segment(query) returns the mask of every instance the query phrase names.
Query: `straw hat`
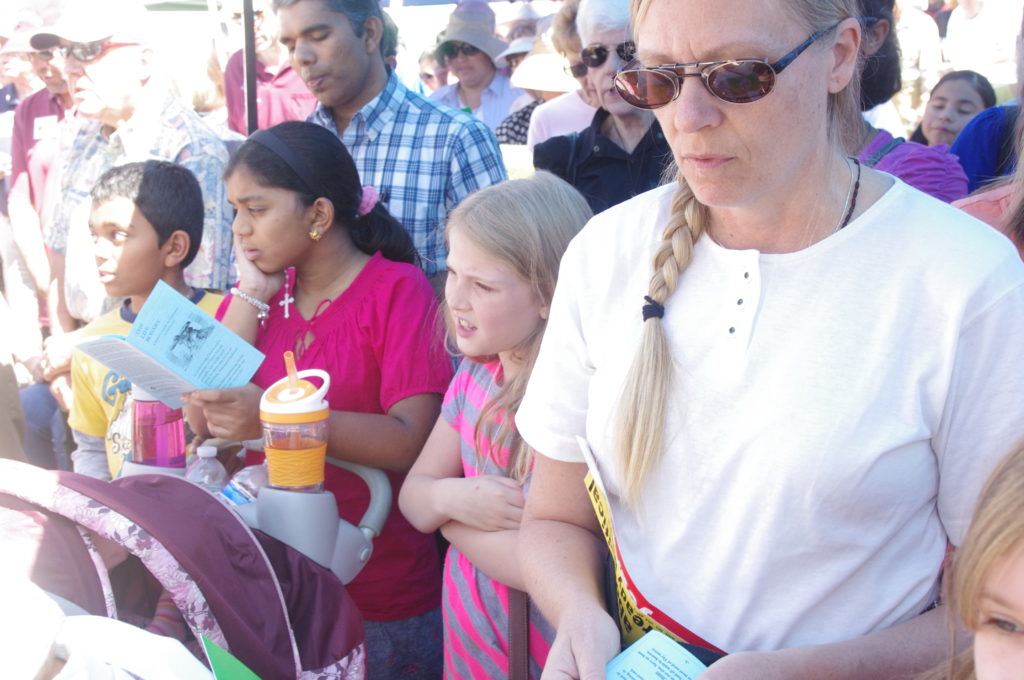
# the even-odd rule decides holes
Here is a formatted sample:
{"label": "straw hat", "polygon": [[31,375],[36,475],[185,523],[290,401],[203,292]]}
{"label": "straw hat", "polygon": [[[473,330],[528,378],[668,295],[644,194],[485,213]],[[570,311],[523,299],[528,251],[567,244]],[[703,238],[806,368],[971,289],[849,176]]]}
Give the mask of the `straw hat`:
{"label": "straw hat", "polygon": [[460,3],[450,16],[441,44],[454,41],[467,43],[481,50],[489,56],[491,60],[496,62],[501,54],[509,45],[495,36],[495,15],[487,4],[476,1]]}

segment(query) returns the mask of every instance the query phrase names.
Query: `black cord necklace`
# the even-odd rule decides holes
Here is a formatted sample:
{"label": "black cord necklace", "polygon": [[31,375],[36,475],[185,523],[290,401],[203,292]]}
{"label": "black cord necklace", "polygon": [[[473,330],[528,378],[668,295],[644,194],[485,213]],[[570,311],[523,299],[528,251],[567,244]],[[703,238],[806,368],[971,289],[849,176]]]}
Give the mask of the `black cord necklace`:
{"label": "black cord necklace", "polygon": [[845,217],[836,231],[840,230],[847,226],[851,220],[856,207],[859,192],[861,176],[861,165],[858,159],[851,158],[856,168],[856,176],[849,205]]}

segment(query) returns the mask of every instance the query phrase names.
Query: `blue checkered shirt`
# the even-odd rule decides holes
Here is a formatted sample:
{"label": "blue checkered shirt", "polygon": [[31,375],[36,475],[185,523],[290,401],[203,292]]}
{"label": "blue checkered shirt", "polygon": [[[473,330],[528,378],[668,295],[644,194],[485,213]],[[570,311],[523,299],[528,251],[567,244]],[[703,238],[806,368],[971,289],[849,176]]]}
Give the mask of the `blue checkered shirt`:
{"label": "blue checkered shirt", "polygon": [[[387,208],[408,230],[420,255],[425,275],[432,276],[445,270],[447,252],[444,235],[444,222],[449,212],[470,193],[505,180],[506,173],[496,138],[489,128],[479,119],[409,91],[392,72],[384,89],[355,115],[340,137],[353,157],[363,183],[377,187]],[[307,119],[339,134],[331,111],[320,104]]]}

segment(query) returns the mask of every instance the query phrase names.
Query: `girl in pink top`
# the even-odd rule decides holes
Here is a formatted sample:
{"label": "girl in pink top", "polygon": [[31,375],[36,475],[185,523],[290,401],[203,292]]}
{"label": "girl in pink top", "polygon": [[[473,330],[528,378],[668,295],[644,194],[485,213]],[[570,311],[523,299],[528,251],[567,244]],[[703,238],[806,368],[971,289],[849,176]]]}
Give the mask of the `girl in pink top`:
{"label": "girl in pink top", "polygon": [[[298,368],[320,368],[331,375],[328,453],[331,457],[381,468],[389,473],[395,497],[404,475],[417,456],[439,412],[442,395],[451,377],[451,362],[444,350],[433,290],[413,261],[417,258],[409,235],[385,210],[372,187],[361,187],[354,163],[340,140],[326,129],[309,123],[289,122],[255,133],[237,150],[225,171],[229,198],[237,211],[233,228],[240,280],[220,310],[224,323],[267,355],[248,387],[198,391],[189,397],[190,404],[201,407],[212,435],[242,440],[259,438],[258,401],[262,390],[286,374],[282,352],[293,350]],[[433,538],[419,533],[393,508],[367,566],[347,587],[366,620],[369,678],[431,678],[440,675],[440,567]],[[324,487],[336,495],[340,516],[355,524],[368,505],[368,490],[353,474],[328,465]]]}
{"label": "girl in pink top", "polygon": [[[443,604],[445,627],[444,662],[446,678],[471,680],[509,678],[509,590],[524,588],[515,548],[533,454],[516,431],[513,415],[522,398],[545,328],[560,259],[567,244],[591,215],[585,201],[569,184],[545,172],[531,178],[506,182],[471,195],[450,216],[447,228],[449,251],[445,297],[449,333],[465,357],[446,394],[441,416],[402,488],[398,504],[411,523],[424,533],[439,529],[451,543],[445,562]],[[539,678],[555,631],[531,604],[528,649],[516,648],[515,655],[529,654],[529,677]]]}

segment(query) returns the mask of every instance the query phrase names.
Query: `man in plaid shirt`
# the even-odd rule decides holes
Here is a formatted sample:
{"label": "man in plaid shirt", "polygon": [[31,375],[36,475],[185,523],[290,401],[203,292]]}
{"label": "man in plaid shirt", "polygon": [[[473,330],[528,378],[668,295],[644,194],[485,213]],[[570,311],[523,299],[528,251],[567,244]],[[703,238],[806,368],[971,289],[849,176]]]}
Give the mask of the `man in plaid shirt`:
{"label": "man in plaid shirt", "polygon": [[385,65],[380,47],[383,23],[377,0],[274,0],[281,26],[281,42],[290,52],[293,67],[320,102],[308,119],[335,132],[349,149],[364,183],[377,187],[388,209],[410,233],[422,259],[422,267],[437,291],[443,286],[446,255],[443,224],[448,213],[468,194],[507,178],[497,142],[489,127],[472,116],[426,98],[407,89]]}

